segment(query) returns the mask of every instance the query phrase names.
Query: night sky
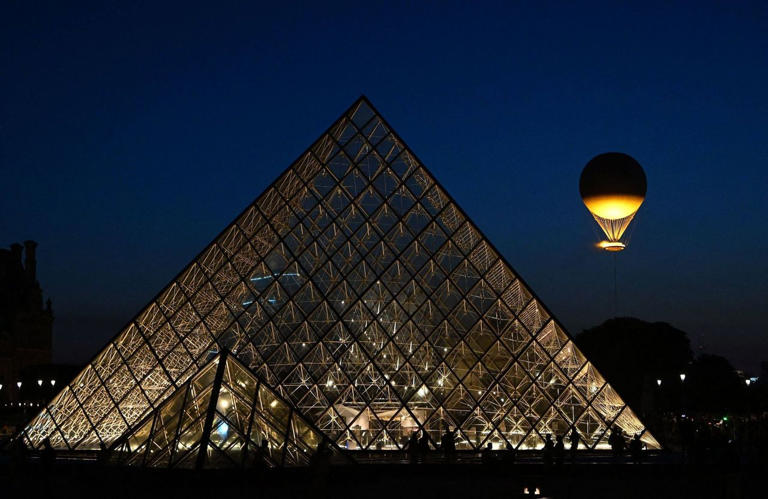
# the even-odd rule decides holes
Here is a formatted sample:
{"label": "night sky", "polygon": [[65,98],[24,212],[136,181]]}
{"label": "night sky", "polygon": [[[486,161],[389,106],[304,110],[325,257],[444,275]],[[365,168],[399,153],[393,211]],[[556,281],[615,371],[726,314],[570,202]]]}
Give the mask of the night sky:
{"label": "night sky", "polygon": [[31,238],[38,241],[38,277],[55,310],[55,360],[65,362],[86,362],[361,94],[366,94],[443,185],[573,335],[613,316],[613,257],[594,248],[598,230],[577,194],[580,170],[591,157],[605,151],[625,151],[644,165],[649,195],[637,218],[628,250],[618,255],[619,314],[670,323],[688,332],[696,350],[725,355],[738,367],[756,372],[759,360],[768,360],[768,204],[765,193],[768,182],[768,8],[764,2],[679,2],[616,7],[615,3],[547,2],[548,8],[487,3],[368,6],[369,2],[319,2],[317,7],[221,2],[159,6],[160,2],[119,2],[120,6],[5,1],[0,14],[0,246]]}

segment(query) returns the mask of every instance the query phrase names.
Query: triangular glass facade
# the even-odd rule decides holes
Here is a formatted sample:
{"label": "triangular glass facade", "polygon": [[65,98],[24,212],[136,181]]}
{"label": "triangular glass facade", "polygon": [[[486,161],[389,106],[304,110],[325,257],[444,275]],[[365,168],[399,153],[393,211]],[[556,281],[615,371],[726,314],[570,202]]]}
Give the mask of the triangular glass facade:
{"label": "triangular glass facade", "polygon": [[223,354],[214,358],[137,426],[112,445],[118,463],[134,466],[189,468],[268,467],[306,465],[323,438],[320,432],[304,419],[283,399],[231,356]]}
{"label": "triangular glass facade", "polygon": [[204,366],[210,349],[226,348],[327,437],[345,449],[399,449],[414,430],[423,428],[435,443],[446,428],[457,428],[457,448],[476,449],[491,443],[496,449],[510,444],[520,449],[540,448],[547,433],[561,434],[575,428],[588,448],[607,447],[608,428],[615,424],[629,434],[641,433],[649,449],[660,446],[518,276],[364,97],[360,99],[177,277],[25,428],[29,446],[40,447],[46,437],[57,448],[89,449],[111,444],[137,426]]}

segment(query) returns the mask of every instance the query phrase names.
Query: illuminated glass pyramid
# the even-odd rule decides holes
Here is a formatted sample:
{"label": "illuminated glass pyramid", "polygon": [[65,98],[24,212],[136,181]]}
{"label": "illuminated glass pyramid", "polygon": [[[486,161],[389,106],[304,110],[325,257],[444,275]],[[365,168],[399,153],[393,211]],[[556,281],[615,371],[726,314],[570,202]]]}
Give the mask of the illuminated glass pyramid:
{"label": "illuminated glass pyramid", "polygon": [[[243,466],[275,467],[308,464],[323,439],[322,433],[305,421],[290,405],[231,356],[224,353],[216,356],[202,369],[132,430],[119,439],[113,446],[119,464],[138,466],[188,468],[223,468]],[[327,451],[332,451],[336,446],[326,446]]]}
{"label": "illuminated glass pyramid", "polygon": [[47,437],[56,448],[87,449],[118,445],[121,438],[134,432],[222,349],[232,352],[249,371],[339,447],[350,449],[398,449],[416,429],[424,429],[435,443],[446,428],[457,429],[458,449],[513,446],[522,449],[541,448],[544,434],[563,434],[575,427],[587,448],[607,448],[608,428],[615,424],[629,434],[641,433],[649,449],[660,446],[499,254],[365,98],[360,99],[151,302],[23,431],[29,446],[39,448]]}

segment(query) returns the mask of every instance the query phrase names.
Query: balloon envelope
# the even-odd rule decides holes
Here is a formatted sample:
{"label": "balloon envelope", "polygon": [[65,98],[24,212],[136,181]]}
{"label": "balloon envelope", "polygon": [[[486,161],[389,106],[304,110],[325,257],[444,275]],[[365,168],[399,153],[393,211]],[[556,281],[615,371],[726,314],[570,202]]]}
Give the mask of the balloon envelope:
{"label": "balloon envelope", "polygon": [[647,187],[646,176],[640,164],[627,154],[611,152],[598,155],[588,162],[581,174],[579,185],[581,197],[590,212],[600,218],[610,220],[616,220],[628,217],[636,212],[644,201]]}

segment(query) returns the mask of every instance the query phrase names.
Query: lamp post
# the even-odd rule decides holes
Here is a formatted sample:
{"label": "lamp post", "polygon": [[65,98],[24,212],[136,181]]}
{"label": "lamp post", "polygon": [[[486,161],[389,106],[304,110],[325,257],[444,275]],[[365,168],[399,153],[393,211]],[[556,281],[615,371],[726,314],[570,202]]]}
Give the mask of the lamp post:
{"label": "lamp post", "polygon": [[660,387],[662,383],[662,380],[661,379],[657,379],[656,382],[657,386]]}
{"label": "lamp post", "polygon": [[685,373],[681,373],[679,376],[681,381],[680,396],[680,401],[681,411],[685,412],[685,395],[684,391],[686,375]]}

